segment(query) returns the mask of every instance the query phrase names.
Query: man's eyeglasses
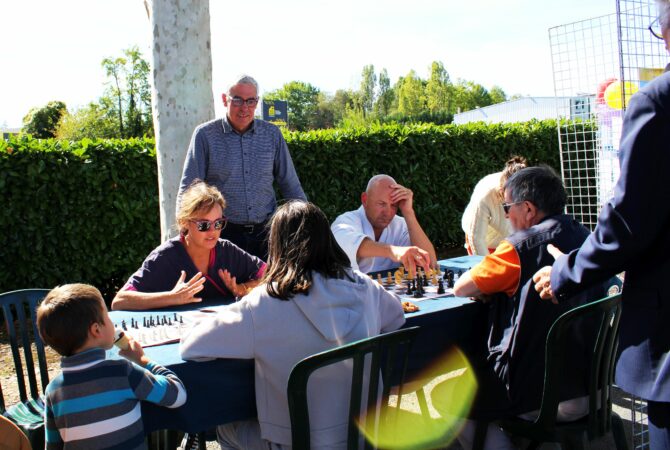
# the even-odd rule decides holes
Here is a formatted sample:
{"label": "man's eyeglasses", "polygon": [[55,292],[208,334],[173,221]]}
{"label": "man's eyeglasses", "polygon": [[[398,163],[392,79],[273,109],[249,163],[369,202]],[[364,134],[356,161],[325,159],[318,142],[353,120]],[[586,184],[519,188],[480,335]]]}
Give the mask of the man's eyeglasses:
{"label": "man's eyeglasses", "polygon": [[522,203],[525,201],[516,201],[518,202],[506,203],[502,203],[503,211],[504,209],[505,214],[508,214],[510,209],[513,205]]}
{"label": "man's eyeglasses", "polygon": [[222,217],[222,218],[211,221],[205,220],[189,220],[193,223],[195,223],[199,232],[205,232],[209,231],[212,226],[213,226],[215,230],[221,230],[225,228],[227,221],[226,217]]}
{"label": "man's eyeglasses", "polygon": [[233,106],[240,107],[244,104],[245,104],[249,107],[253,107],[257,105],[258,101],[258,97],[254,97],[245,99],[241,97],[235,96],[231,98],[230,97],[230,102]]}
{"label": "man's eyeglasses", "polygon": [[655,38],[663,40],[664,39],[663,37],[659,18],[656,18],[649,26],[648,28],[651,33]]}

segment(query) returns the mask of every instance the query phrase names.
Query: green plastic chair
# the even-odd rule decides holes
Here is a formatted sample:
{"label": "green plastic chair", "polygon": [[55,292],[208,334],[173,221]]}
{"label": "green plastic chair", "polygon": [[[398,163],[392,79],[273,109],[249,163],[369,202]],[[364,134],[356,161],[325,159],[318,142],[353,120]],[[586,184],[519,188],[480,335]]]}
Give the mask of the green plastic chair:
{"label": "green plastic chair", "polygon": [[[29,438],[32,448],[44,448],[44,404],[42,395],[49,381],[44,345],[37,332],[36,321],[36,308],[50,290],[46,289],[25,289],[0,294],[0,303],[11,350],[19,392],[20,402],[7,408],[0,387],[0,413],[18,425]],[[32,348],[32,343],[36,352],[38,365],[36,369]],[[38,377],[40,382],[38,386]]]}
{"label": "green plastic chair", "polygon": [[[532,422],[518,418],[501,420],[496,422],[501,428],[510,434],[530,440],[529,448],[535,448],[542,442],[556,442],[561,444],[562,448],[583,448],[583,438],[585,434],[590,441],[603,436],[611,430],[616,444],[616,449],[628,449],[622,419],[612,411],[612,387],[618,338],[618,329],[621,312],[621,294],[616,294],[570,310],[558,317],[550,329],[546,340],[545,376],[542,400],[539,416]],[[584,418],[570,422],[556,422],[559,400],[559,393],[557,388],[561,383],[561,374],[570,369],[563,364],[565,352],[570,350],[564,345],[576,320],[590,316],[596,320],[593,322],[600,325],[591,353],[591,361],[589,387],[589,413]],[[485,439],[486,423],[478,423],[473,448],[482,449]]]}
{"label": "green plastic chair", "polygon": [[[349,359],[353,360],[352,383],[349,398],[349,419],[347,448],[356,449],[362,441],[365,448],[376,448],[362,438],[360,431],[355,421],[360,417],[363,391],[367,387],[368,397],[366,401],[367,411],[374,411],[373,416],[377,416],[381,405],[387,403],[392,384],[398,387],[398,400],[402,397],[404,380],[410,348],[420,327],[412,327],[368,338],[307,357],[294,366],[288,380],[288,401],[292,432],[292,449],[297,450],[310,449],[310,426],[307,396],[307,385],[310,375],[317,369]],[[382,408],[380,420],[390,420]],[[379,386],[380,376],[374,374],[381,374],[382,386],[380,398]],[[367,368],[365,362],[368,354],[370,362]]]}

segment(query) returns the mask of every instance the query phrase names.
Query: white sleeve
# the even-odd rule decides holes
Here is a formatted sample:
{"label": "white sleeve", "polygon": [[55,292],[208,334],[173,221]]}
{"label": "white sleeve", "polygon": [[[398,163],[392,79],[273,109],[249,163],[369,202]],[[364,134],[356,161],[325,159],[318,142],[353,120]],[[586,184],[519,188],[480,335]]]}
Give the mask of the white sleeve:
{"label": "white sleeve", "polygon": [[358,249],[364,239],[368,236],[363,233],[360,221],[354,214],[346,213],[337,217],[331,226],[331,230],[336,240],[340,246],[345,252],[349,258],[353,269],[359,269],[356,256]]}
{"label": "white sleeve", "polygon": [[246,299],[220,310],[215,316],[194,323],[181,339],[180,348],[181,357],[185,360],[205,360],[215,358],[235,358],[248,359],[254,357],[254,337],[252,316]]}

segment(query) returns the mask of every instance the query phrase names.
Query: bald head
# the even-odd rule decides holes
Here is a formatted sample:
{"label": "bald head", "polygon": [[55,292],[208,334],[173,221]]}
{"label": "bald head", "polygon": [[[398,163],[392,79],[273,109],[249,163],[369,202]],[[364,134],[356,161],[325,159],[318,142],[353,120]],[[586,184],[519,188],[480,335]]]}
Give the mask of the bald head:
{"label": "bald head", "polygon": [[366,188],[366,193],[369,194],[374,190],[376,190],[379,186],[383,185],[384,186],[388,186],[392,184],[396,184],[396,182],[391,176],[384,174],[379,174],[372,177],[369,181]]}

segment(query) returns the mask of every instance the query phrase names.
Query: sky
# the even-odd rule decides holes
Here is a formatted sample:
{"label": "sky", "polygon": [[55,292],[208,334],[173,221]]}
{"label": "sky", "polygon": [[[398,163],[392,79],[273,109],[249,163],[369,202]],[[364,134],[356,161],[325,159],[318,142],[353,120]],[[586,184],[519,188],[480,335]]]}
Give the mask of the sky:
{"label": "sky", "polygon": [[[217,117],[223,114],[220,95],[235,76],[246,73],[256,77],[262,93],[279,88],[285,83],[296,80],[304,81],[332,95],[337,89],[358,89],[363,66],[373,64],[377,73],[385,67],[393,83],[413,69],[422,79],[428,79],[431,61],[442,61],[452,81],[463,79],[474,81],[489,89],[497,84],[509,95],[553,96],[554,88],[548,32],[549,28],[616,12],[615,0],[563,0],[559,2],[530,0],[283,0],[256,0],[249,2],[210,0],[214,97]],[[137,45],[147,61],[151,59],[150,23],[142,0],[1,0],[0,6],[4,39],[0,40],[0,128],[18,128],[30,108],[43,106],[53,100],[63,101],[71,112],[96,100],[104,93],[106,78],[100,62],[105,58],[121,56],[124,49]]]}

